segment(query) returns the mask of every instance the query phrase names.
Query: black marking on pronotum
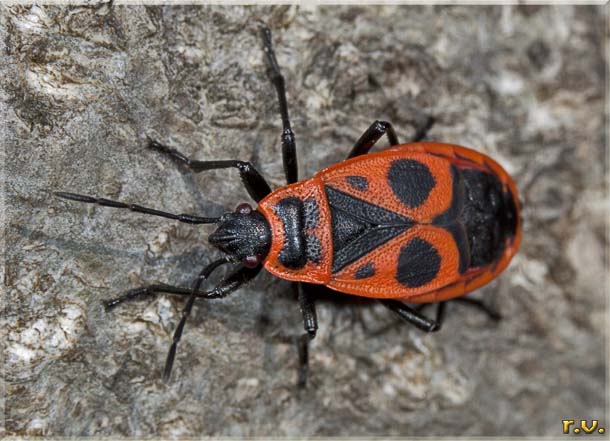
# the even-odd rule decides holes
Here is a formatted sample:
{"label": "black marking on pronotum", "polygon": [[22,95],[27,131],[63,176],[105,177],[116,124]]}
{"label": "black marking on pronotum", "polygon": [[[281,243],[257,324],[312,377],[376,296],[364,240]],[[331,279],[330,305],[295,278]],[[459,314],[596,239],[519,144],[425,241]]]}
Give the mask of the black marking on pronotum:
{"label": "black marking on pronotum", "polygon": [[434,279],[440,270],[441,258],[437,250],[428,242],[422,239],[416,237],[409,241],[406,245],[402,247],[399,256],[396,277],[397,281],[408,288],[416,288],[425,285]]}
{"label": "black marking on pronotum", "polygon": [[302,269],[309,260],[317,264],[321,263],[322,247],[320,240],[313,234],[306,233],[306,229],[313,229],[317,226],[319,219],[319,210],[316,202],[314,198],[309,198],[304,201],[296,197],[288,197],[279,201],[273,209],[283,223],[285,236],[284,245],[279,255],[279,260],[281,264],[291,269]]}
{"label": "black marking on pronotum", "polygon": [[357,269],[355,273],[355,278],[358,279],[363,279],[371,277],[376,274],[375,273],[375,268],[373,263],[372,262],[368,262]]}
{"label": "black marking on pronotum", "polygon": [[313,196],[309,198],[305,199],[303,203],[304,207],[305,228],[309,230],[317,228],[319,220],[319,208],[316,200]]}
{"label": "black marking on pronotum", "polygon": [[388,182],[394,193],[404,204],[410,208],[415,208],[421,205],[427,200],[430,193],[436,184],[435,179],[426,165],[418,161],[410,159],[397,159],[392,162],[389,168],[387,177]]}
{"label": "black marking on pronotum", "polygon": [[306,254],[307,260],[311,261],[317,264],[321,263],[322,246],[320,240],[315,236],[311,234],[306,234]]}
{"label": "black marking on pronotum", "polygon": [[278,216],[283,224],[285,234],[284,245],[279,255],[279,261],[286,267],[292,269],[300,269],[304,267],[307,259],[305,249],[303,202],[299,199],[295,197],[288,197],[279,201],[273,209]]}
{"label": "black marking on pronotum", "polygon": [[358,198],[326,185],[325,189],[331,213],[331,228],[333,235],[333,256],[332,273],[339,271],[382,244],[390,240],[411,227],[414,223],[411,219]]}
{"label": "black marking on pronotum", "polygon": [[367,191],[369,187],[368,179],[366,177],[360,176],[348,176],[347,175],[346,180],[351,187],[356,190],[363,191]]}

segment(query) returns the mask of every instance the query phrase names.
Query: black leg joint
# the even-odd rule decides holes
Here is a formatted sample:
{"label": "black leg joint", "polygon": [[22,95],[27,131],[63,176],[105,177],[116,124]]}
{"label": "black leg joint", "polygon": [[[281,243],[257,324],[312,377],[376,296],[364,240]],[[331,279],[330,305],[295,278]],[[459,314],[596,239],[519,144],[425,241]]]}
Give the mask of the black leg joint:
{"label": "black leg joint", "polygon": [[303,319],[304,328],[310,339],[315,338],[318,329],[317,316],[314,297],[310,292],[308,284],[301,283],[298,288],[299,301]]}
{"label": "black leg joint", "polygon": [[298,168],[296,155],[295,138],[292,128],[288,127],[283,130],[281,142],[282,144],[282,154],[284,166],[284,170],[287,182],[288,183],[295,183],[298,179]]}
{"label": "black leg joint", "polygon": [[399,141],[391,123],[384,121],[376,120],[362,135],[355,144],[347,158],[351,158],[362,155],[367,154],[370,150],[385,133],[391,146],[399,145]]}

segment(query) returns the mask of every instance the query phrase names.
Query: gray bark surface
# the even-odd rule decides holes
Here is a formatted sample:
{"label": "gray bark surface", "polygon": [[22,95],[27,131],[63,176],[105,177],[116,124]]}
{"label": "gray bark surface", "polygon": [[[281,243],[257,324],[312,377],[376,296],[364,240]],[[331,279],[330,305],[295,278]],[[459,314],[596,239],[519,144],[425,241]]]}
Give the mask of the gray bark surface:
{"label": "gray bark surface", "polygon": [[[347,436],[392,435],[483,436],[560,435],[562,419],[599,418],[607,426],[607,260],[608,178],[605,124],[606,23],[608,6],[383,6],[308,7],[106,6],[1,6],[0,34],[4,203],[3,350],[6,434],[69,436]],[[170,383],[161,382],[162,367],[184,302],[168,296],[127,304],[107,314],[100,302],[152,281],[187,286],[202,266],[221,254],[206,243],[212,227],[192,226],[119,210],[63,201],[51,196],[57,190],[85,193],[171,211],[213,216],[249,200],[234,169],[193,174],[145,146],[149,136],[197,159],[251,159],[276,189],[284,184],[279,137],[281,130],[276,95],[267,78],[257,26],[261,20],[270,26],[286,84],[302,179],[342,159],[374,119],[391,120],[403,142],[413,135],[413,124],[429,114],[437,119],[428,139],[469,146],[492,156],[516,178],[523,202],[524,232],[522,249],[498,280],[471,295],[500,310],[505,319],[495,324],[477,310],[450,303],[443,330],[430,336],[403,324],[379,304],[342,296],[318,304],[319,332],[311,348],[309,389],[299,393],[296,388],[298,359],[295,345],[278,342],[278,336],[298,336],[302,331],[301,314],[288,283],[265,274],[227,299],[197,303],[184,331]]]}

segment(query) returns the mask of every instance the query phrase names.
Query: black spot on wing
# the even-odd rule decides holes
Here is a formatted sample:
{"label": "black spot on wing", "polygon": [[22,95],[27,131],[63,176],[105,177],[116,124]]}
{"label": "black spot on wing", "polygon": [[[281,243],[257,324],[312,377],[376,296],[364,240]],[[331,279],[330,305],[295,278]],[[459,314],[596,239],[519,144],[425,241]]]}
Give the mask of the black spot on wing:
{"label": "black spot on wing", "polygon": [[408,288],[416,288],[425,285],[434,279],[440,270],[441,258],[437,250],[428,242],[419,238],[414,238],[401,248],[398,260],[397,272],[396,277],[397,281]]}
{"label": "black spot on wing", "polygon": [[376,274],[375,273],[375,268],[372,262],[368,262],[357,269],[355,273],[355,278],[358,279],[363,279],[371,277]]}
{"label": "black spot on wing", "polygon": [[415,208],[423,204],[427,199],[431,191],[435,185],[435,179],[426,165],[418,161],[409,159],[399,159],[392,162],[388,171],[388,182],[394,193],[404,204],[410,208]]}
{"label": "black spot on wing", "polygon": [[362,191],[367,191],[369,186],[368,179],[364,177],[360,176],[348,176],[347,175],[346,180],[351,187],[357,190]]}

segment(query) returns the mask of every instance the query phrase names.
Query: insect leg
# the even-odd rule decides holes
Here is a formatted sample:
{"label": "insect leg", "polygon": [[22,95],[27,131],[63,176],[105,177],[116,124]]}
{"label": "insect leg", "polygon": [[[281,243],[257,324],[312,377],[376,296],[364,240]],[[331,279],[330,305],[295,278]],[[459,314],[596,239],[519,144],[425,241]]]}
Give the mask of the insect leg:
{"label": "insect leg", "polygon": [[[497,321],[502,319],[502,315],[492,308],[487,305],[481,300],[467,297],[458,297],[445,301],[451,303],[461,303],[467,306],[475,308],[487,315],[490,320]],[[416,307],[413,308],[420,312],[427,306],[435,305],[433,303],[425,303],[414,306]]]}
{"label": "insect leg", "polygon": [[348,156],[348,159],[368,153],[377,141],[386,133],[390,146],[399,145],[399,143],[395,132],[390,122],[376,120],[362,135],[355,144]]}
{"label": "insect leg", "polygon": [[306,386],[308,374],[309,345],[310,341],[314,339],[318,328],[317,317],[315,306],[315,302],[310,284],[302,283],[298,283],[298,296],[303,319],[304,328],[306,332],[302,334],[298,342],[299,364],[298,388],[303,388]]}
{"label": "insect leg", "polygon": [[385,299],[379,302],[392,311],[396,313],[404,320],[409,323],[426,332],[433,332],[437,331],[441,328],[444,318],[445,306],[445,302],[439,302],[437,305],[437,310],[435,319],[433,320],[426,317],[415,309],[397,300]]}
{"label": "insect leg", "polygon": [[[167,382],[170,376],[178,344],[181,338],[186,321],[191,312],[195,299],[199,297],[199,289],[202,283],[211,273],[214,269],[224,262],[220,263],[216,261],[204,268],[195,280],[187,302],[182,312],[180,321],[174,333],[172,344],[167,356],[163,375],[163,379]],[[256,276],[262,268],[262,265],[255,268],[250,268],[242,267],[224,280],[216,287],[202,298],[212,299],[225,297]]]}
{"label": "insect leg", "polygon": [[306,283],[300,283],[298,288],[300,306],[303,318],[304,329],[311,339],[315,338],[318,327],[317,317],[315,305],[315,300],[312,292],[311,291],[311,285]]}
{"label": "insect leg", "polygon": [[472,306],[486,314],[490,319],[494,321],[498,321],[502,319],[501,314],[496,311],[488,306],[483,302],[481,300],[472,298],[464,297],[459,297],[450,300],[450,302],[462,303],[468,306]]}
{"label": "insect leg", "polygon": [[266,56],[268,67],[268,75],[277,92],[283,128],[281,139],[284,170],[288,185],[298,181],[298,171],[296,151],[295,137],[291,127],[288,110],[285,87],[285,80],[280,70],[273,48],[271,35],[271,31],[265,25],[261,30],[264,51]]}
{"label": "insect leg", "polygon": [[214,218],[202,217],[186,214],[174,214],[140,206],[135,204],[129,204],[121,202],[79,194],[64,192],[55,192],[54,195],[61,198],[79,202],[96,204],[101,206],[127,209],[131,211],[172,219],[191,224],[207,224],[219,222],[219,218]]}
{"label": "insect leg", "polygon": [[306,333],[301,335],[298,341],[299,367],[297,387],[300,389],[304,389],[306,386],[308,377],[309,369],[309,350],[310,336]]}
{"label": "insect leg", "polygon": [[434,117],[427,115],[423,120],[419,121],[414,124],[415,126],[416,132],[410,142],[418,142],[425,138],[428,132],[431,128],[434,125],[435,121]]}
{"label": "insect leg", "polygon": [[[193,292],[193,288],[178,287],[162,284],[155,284],[129,290],[119,297],[109,300],[103,302],[106,310],[109,311],[122,303],[147,297],[152,297],[161,294],[171,294],[185,296],[190,296]],[[198,278],[207,278],[214,270],[220,266],[232,262],[228,257],[224,257],[211,263],[203,269]],[[197,297],[208,297],[208,292],[196,290]]]}
{"label": "insect leg", "polygon": [[251,197],[257,202],[269,194],[271,190],[267,182],[250,162],[235,160],[219,160],[201,161],[193,160],[176,150],[161,144],[156,141],[152,140],[149,143],[149,148],[159,151],[184,164],[196,173],[211,170],[229,168],[234,168],[238,169],[242,181]]}

